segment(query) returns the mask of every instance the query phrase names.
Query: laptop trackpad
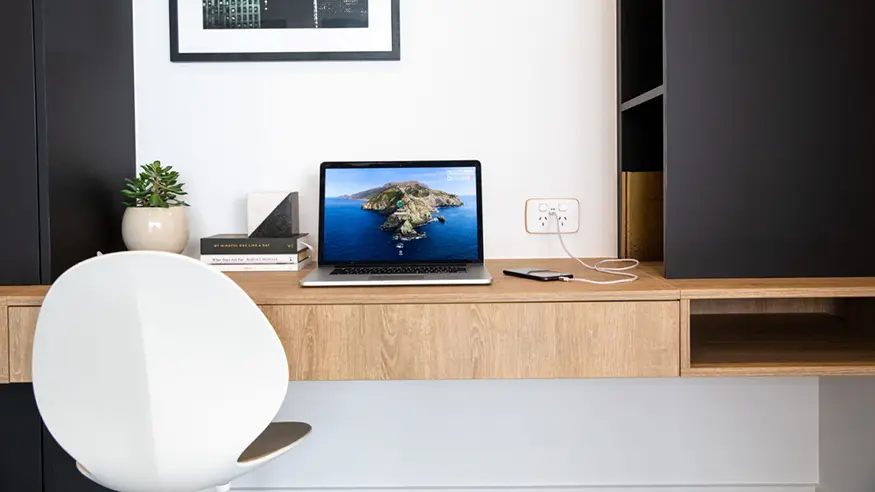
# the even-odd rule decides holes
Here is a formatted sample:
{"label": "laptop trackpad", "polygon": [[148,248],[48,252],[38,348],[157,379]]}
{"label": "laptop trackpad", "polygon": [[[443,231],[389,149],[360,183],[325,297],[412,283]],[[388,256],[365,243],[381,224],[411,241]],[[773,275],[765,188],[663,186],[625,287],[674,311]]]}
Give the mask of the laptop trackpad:
{"label": "laptop trackpad", "polygon": [[425,275],[417,274],[395,274],[391,275],[370,275],[367,280],[376,281],[386,281],[409,280],[421,280],[425,278]]}

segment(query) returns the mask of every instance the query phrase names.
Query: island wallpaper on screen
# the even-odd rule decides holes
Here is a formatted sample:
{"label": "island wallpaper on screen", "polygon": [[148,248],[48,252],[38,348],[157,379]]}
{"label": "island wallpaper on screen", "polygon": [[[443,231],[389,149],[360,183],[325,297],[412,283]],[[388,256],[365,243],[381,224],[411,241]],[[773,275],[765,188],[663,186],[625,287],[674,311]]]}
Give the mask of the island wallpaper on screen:
{"label": "island wallpaper on screen", "polygon": [[477,260],[479,255],[475,167],[424,167],[420,168],[354,168],[325,170],[325,198],[323,218],[323,262],[330,263],[353,261],[418,261]]}

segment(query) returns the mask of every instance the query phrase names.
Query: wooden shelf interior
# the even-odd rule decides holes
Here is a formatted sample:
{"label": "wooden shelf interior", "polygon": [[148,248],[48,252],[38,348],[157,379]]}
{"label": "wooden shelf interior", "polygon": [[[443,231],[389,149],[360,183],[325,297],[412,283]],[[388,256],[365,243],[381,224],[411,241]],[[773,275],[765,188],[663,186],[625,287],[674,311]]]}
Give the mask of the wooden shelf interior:
{"label": "wooden shelf interior", "polygon": [[745,375],[826,374],[870,374],[875,372],[875,298],[855,299],[750,299],[715,301],[707,300],[690,300],[688,375]]}
{"label": "wooden shelf interior", "polygon": [[621,244],[621,257],[636,259],[643,262],[657,262],[663,260],[663,232],[664,228],[663,213],[664,204],[663,195],[663,173],[658,171],[651,172],[625,172],[621,174],[620,234]]}

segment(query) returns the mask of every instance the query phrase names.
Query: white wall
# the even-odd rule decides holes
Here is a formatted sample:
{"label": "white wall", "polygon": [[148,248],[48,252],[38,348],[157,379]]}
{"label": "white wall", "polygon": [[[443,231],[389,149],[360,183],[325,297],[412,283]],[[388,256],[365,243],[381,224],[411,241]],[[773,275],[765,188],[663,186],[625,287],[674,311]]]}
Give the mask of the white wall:
{"label": "white wall", "polygon": [[820,383],[820,468],[819,492],[872,492],[875,488],[875,378],[823,378]]}
{"label": "white wall", "polygon": [[[324,160],[477,158],[483,161],[487,257],[562,256],[554,238],[525,235],[522,221],[524,200],[529,197],[572,196],[582,200],[582,233],[568,239],[572,250],[583,256],[611,255],[616,249],[616,161],[614,0],[403,0],[402,5],[402,62],[170,64],[166,0],[134,0],[138,160],[160,159],[179,168],[191,193],[192,246],[201,235],[245,230],[244,196],[251,190],[288,189],[301,191],[303,226],[316,231],[317,167]],[[658,484],[664,492],[713,490],[706,485],[732,485],[721,492],[811,492],[817,477],[817,380],[751,380],[639,380],[293,383],[280,419],[302,419],[315,424],[314,436],[283,459],[235,484],[248,489],[283,490],[294,487],[329,489],[458,487],[505,488],[558,487],[559,492],[608,487],[617,492],[638,492]]]}
{"label": "white wall", "polygon": [[526,235],[522,216],[526,197],[576,197],[581,200],[583,233],[568,238],[571,249],[583,256],[616,255],[616,146],[613,0],[547,0],[536,4],[529,0],[405,0],[402,4],[402,62],[386,62],[173,64],[169,62],[167,1],[135,0],[135,52],[138,159],[143,162],[159,159],[179,168],[191,193],[192,245],[199,236],[223,232],[245,232],[245,194],[251,191],[281,189],[300,191],[303,229],[317,231],[318,164],[327,160],[366,160],[475,158],[483,161],[485,250],[488,257],[561,256],[556,238]]}
{"label": "white wall", "polygon": [[305,420],[314,426],[313,435],[288,454],[254,474],[242,478],[235,484],[241,487],[289,487],[345,489],[360,487],[387,488],[520,487],[764,485],[793,484],[812,488],[818,477],[818,392],[816,379],[750,379],[673,379],[384,382],[292,383],[279,420]]}

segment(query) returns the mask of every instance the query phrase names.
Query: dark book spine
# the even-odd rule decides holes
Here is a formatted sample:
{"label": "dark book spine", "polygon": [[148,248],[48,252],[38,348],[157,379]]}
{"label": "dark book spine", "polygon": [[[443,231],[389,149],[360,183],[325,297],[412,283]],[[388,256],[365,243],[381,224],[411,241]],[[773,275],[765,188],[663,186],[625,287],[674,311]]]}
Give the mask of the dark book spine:
{"label": "dark book spine", "polygon": [[289,241],[263,240],[249,240],[245,241],[233,240],[201,239],[201,255],[250,255],[269,254],[273,255],[280,254],[296,254],[299,249],[297,240]]}

